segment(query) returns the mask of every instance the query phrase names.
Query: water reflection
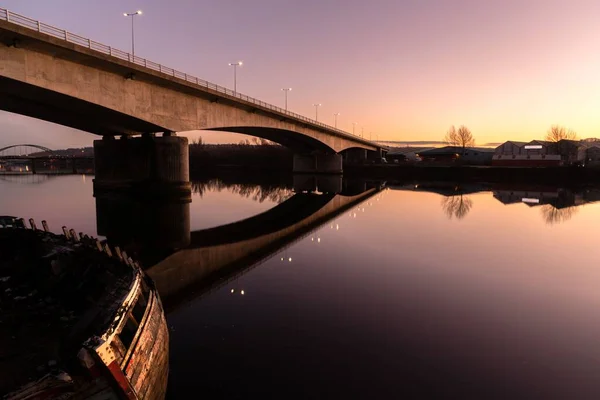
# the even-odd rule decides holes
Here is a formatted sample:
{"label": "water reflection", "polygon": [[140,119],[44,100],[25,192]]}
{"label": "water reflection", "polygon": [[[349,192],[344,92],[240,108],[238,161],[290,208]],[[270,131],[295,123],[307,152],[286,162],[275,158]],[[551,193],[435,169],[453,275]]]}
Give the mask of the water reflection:
{"label": "water reflection", "polygon": [[0,181],[16,184],[38,184],[47,183],[57,176],[52,175],[32,174],[0,174]]}
{"label": "water reflection", "polygon": [[[410,389],[426,398],[458,397],[499,398],[599,398],[600,386],[595,378],[600,371],[600,352],[596,343],[600,333],[598,288],[600,251],[592,233],[600,220],[599,206],[581,207],[600,199],[600,191],[591,187],[560,188],[535,186],[461,184],[428,182],[386,182],[386,191],[371,182],[305,177],[263,183],[231,178],[197,183],[198,193],[193,204],[150,202],[117,197],[96,199],[98,230],[149,258],[146,264],[164,296],[171,333],[171,398],[183,398],[198,388],[200,375],[203,393],[207,398],[276,397],[310,397],[319,392],[324,397],[413,397]],[[94,233],[96,223],[90,185],[75,177],[57,177],[52,185],[16,185],[0,181],[0,209],[3,213],[37,218],[56,218],[51,228],[74,222],[78,231]],[[88,219],[86,227],[72,215],[77,213]],[[452,211],[452,222],[445,217],[445,207]],[[274,377],[265,384],[264,376]]]}
{"label": "water reflection", "polygon": [[220,179],[212,179],[205,182],[192,182],[192,192],[202,197],[205,192],[219,192],[227,190],[234,194],[262,203],[266,200],[277,203],[281,203],[289,198],[294,194],[292,188],[282,187],[277,184],[269,185],[258,185],[255,183],[233,183],[224,181]]}
{"label": "water reflection", "polygon": [[544,222],[549,225],[553,225],[563,223],[571,219],[578,211],[578,207],[600,201],[600,189],[595,187],[564,188],[504,184],[500,185],[476,184],[463,184],[444,182],[423,182],[425,183],[407,184],[390,183],[389,187],[395,190],[417,191],[434,193],[442,196],[440,204],[445,215],[450,219],[456,218],[458,220],[464,219],[473,208],[475,202],[472,197],[467,195],[491,192],[494,198],[505,205],[523,204],[533,209],[539,209]]}
{"label": "water reflection", "polygon": [[451,219],[454,217],[459,220],[464,218],[468,214],[472,207],[473,203],[471,199],[465,196],[461,193],[455,195],[444,197],[441,202],[443,210],[448,218]]}
{"label": "water reflection", "polygon": [[[220,287],[227,282],[254,268],[280,251],[286,252],[287,248],[345,211],[354,207],[378,193],[382,186],[379,182],[363,182],[358,185],[341,185],[341,177],[304,177],[293,181],[294,189],[272,185],[261,185],[213,180],[193,183],[192,187],[199,193],[226,189],[238,195],[259,202],[267,200],[278,204],[270,210],[236,222],[202,230],[190,231],[190,204],[176,200],[142,200],[115,194],[103,194],[96,197],[96,211],[98,233],[136,257],[146,266],[146,272],[154,279],[166,309],[171,310],[188,301]],[[291,263],[292,257],[286,253],[284,259]],[[331,192],[330,188],[336,188],[340,192]],[[321,237],[316,237],[316,243],[321,243]],[[339,222],[334,229],[339,231]]]}
{"label": "water reflection", "polygon": [[504,187],[493,191],[493,196],[504,204],[508,204],[523,203],[532,208],[539,208],[544,221],[549,225],[559,224],[570,220],[578,211],[578,207],[600,200],[600,190],[593,188],[567,189],[561,188],[550,188],[546,187],[538,188],[524,188],[520,187],[508,188]]}
{"label": "water reflection", "polygon": [[578,211],[576,207],[572,206],[563,208],[557,208],[550,204],[545,204],[540,207],[541,213],[546,223],[550,225],[561,223],[567,221],[572,218],[574,214]]}

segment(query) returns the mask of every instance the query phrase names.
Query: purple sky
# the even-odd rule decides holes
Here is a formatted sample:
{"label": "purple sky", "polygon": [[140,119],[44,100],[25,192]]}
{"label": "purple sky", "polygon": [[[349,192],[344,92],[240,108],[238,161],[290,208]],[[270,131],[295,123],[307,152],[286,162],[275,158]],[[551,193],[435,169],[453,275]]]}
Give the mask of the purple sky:
{"label": "purple sky", "polygon": [[[338,126],[351,132],[353,120],[358,123],[356,133],[364,126],[364,135],[387,140],[441,140],[450,125],[467,124],[479,143],[542,138],[551,124],[562,124],[577,131],[580,137],[600,136],[600,22],[600,1],[509,0],[501,1],[462,0],[253,0],[114,0],[92,1],[70,0],[4,0],[0,6],[109,45],[129,51],[131,46],[130,23],[121,13],[143,9],[143,15],[136,18],[136,55],[152,60],[227,87],[233,87],[233,72],[227,63],[243,59],[244,66],[238,70],[238,91],[282,107],[284,99],[282,87],[292,87],[289,97],[289,110],[314,118],[314,103],[321,103],[318,119],[333,125],[333,114],[339,111]],[[56,147],[90,145],[95,136],[14,115],[0,113],[0,146],[22,142],[30,142]],[[219,134],[201,134],[213,142]],[[225,140],[239,141],[238,136],[223,136]]]}

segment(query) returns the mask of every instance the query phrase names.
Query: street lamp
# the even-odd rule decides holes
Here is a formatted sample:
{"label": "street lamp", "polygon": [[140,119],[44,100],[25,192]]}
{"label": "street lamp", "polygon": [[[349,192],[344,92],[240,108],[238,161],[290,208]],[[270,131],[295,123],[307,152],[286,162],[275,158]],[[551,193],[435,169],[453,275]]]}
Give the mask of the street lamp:
{"label": "street lamp", "polygon": [[361,127],[361,137],[365,138],[364,137],[364,127]]}
{"label": "street lamp", "polygon": [[139,10],[138,11],[131,13],[124,13],[123,15],[126,17],[131,17],[132,37],[132,57],[135,57],[134,44],[134,17],[137,15],[141,15],[143,11]]}
{"label": "street lamp", "polygon": [[352,122],[353,128],[353,135],[355,135],[355,127],[357,123],[356,122]]}
{"label": "street lamp", "polygon": [[242,61],[239,61],[235,63],[229,63],[229,66],[233,66],[234,68],[234,92],[237,92],[237,79],[236,68],[243,65]]}
{"label": "street lamp", "polygon": [[280,90],[284,91],[285,95],[285,111],[287,111],[288,105],[288,92],[292,90],[292,88],[283,88]]}
{"label": "street lamp", "polygon": [[318,121],[318,107],[319,107],[323,104],[319,103],[314,104],[313,105],[315,108],[315,121]]}
{"label": "street lamp", "polygon": [[337,117],[341,114],[339,113],[335,113],[333,114],[334,116],[334,127],[337,128]]}

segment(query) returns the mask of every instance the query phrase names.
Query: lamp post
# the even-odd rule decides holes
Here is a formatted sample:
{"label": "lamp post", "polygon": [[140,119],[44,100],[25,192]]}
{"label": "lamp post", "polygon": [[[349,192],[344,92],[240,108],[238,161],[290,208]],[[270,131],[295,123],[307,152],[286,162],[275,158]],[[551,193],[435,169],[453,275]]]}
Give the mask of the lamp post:
{"label": "lamp post", "polygon": [[285,111],[287,111],[288,107],[288,92],[292,90],[292,88],[283,88],[280,90],[284,91],[285,95]]}
{"label": "lamp post", "polygon": [[314,104],[313,105],[315,108],[315,121],[318,121],[318,107],[319,107],[323,104],[319,103]]}
{"label": "lamp post", "polygon": [[234,92],[237,92],[237,72],[236,74],[237,68],[238,66],[242,66],[243,65],[242,61],[240,61],[233,63],[229,63],[229,66],[233,66],[234,68]]}
{"label": "lamp post", "polygon": [[139,10],[138,11],[131,13],[124,13],[123,15],[126,17],[131,17],[131,21],[132,41],[132,55],[133,59],[135,57],[134,42],[134,17],[137,15],[141,15],[143,11]]}
{"label": "lamp post", "polygon": [[353,128],[353,135],[355,135],[355,127],[357,123],[356,122],[352,122]]}
{"label": "lamp post", "polygon": [[335,113],[333,114],[334,116],[334,127],[337,128],[337,117],[341,114],[339,113]]}
{"label": "lamp post", "polygon": [[361,127],[361,137],[365,138],[364,137],[364,127]]}

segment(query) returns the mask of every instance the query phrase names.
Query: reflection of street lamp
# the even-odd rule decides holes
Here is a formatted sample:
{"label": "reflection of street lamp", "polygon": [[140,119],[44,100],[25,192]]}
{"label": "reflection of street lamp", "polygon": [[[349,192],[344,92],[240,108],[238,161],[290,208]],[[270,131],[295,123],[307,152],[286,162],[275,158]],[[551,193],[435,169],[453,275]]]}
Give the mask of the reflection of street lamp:
{"label": "reflection of street lamp", "polygon": [[134,17],[137,15],[141,15],[143,11],[139,10],[138,11],[131,13],[124,13],[123,15],[127,17],[131,17],[132,35],[132,56],[135,57],[134,44]]}
{"label": "reflection of street lamp", "polygon": [[313,104],[314,107],[315,105],[315,121],[318,121],[318,107],[319,107],[323,104],[319,103],[317,104]]}
{"label": "reflection of street lamp", "polygon": [[292,88],[282,88],[281,90],[285,92],[285,109],[287,112],[288,106],[288,92],[292,90]]}
{"label": "reflection of street lamp", "polygon": [[337,128],[337,117],[341,114],[339,113],[335,113],[333,114],[334,116],[334,127]]}
{"label": "reflection of street lamp", "polygon": [[229,66],[233,66],[234,68],[234,92],[237,92],[237,77],[236,70],[238,66],[242,66],[243,65],[242,61],[238,61],[240,62],[233,63],[229,63]]}

